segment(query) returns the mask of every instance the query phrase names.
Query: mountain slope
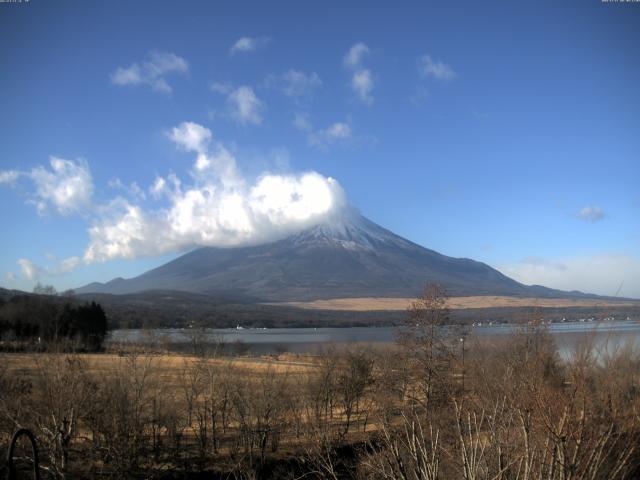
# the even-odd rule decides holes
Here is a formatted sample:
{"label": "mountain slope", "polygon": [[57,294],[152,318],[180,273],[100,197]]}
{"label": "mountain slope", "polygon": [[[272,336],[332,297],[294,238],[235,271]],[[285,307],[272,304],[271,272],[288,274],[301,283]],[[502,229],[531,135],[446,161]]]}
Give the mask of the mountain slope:
{"label": "mountain slope", "polygon": [[78,289],[78,293],[102,293],[121,294],[152,290],[178,290],[211,295],[239,295],[256,300],[273,301],[287,301],[355,297],[414,297],[427,281],[443,283],[450,295],[570,296],[570,293],[537,287],[527,287],[509,278],[485,264],[474,260],[448,257],[413,243],[383,228],[351,210],[330,223],[322,224],[276,242],[256,246],[232,248],[199,248],[155,269],[128,280],[119,278],[104,284],[94,283]]}

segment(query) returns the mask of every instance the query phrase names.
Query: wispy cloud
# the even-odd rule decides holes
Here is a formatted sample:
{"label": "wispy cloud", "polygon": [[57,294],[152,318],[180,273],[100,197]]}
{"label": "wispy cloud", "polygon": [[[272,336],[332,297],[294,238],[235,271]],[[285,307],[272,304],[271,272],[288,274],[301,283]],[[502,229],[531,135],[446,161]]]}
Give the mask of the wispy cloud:
{"label": "wispy cloud", "polygon": [[128,195],[132,197],[138,198],[142,200],[146,199],[146,195],[144,191],[136,181],[132,182],[128,185],[126,185],[118,178],[116,177],[109,180],[108,185],[112,189],[121,191]]}
{"label": "wispy cloud", "polygon": [[370,51],[367,45],[361,42],[358,42],[350,47],[350,48],[343,58],[343,64],[346,68],[354,70],[360,68],[363,61],[365,57],[369,55]]}
{"label": "wispy cloud", "polygon": [[334,145],[343,145],[352,144],[357,141],[369,143],[376,140],[371,138],[354,138],[354,133],[350,123],[340,121],[332,123],[325,128],[315,128],[308,113],[299,112],[294,115],[292,124],[298,130],[307,134],[307,141],[309,145],[325,150]]}
{"label": "wispy cloud", "polygon": [[571,291],[576,290],[610,296],[617,295],[625,297],[640,298],[640,259],[627,255],[617,254],[593,254],[595,255],[564,258],[548,258],[530,257],[514,264],[507,264],[497,267],[503,273],[527,285],[543,285],[548,287]]}
{"label": "wispy cloud", "polygon": [[351,85],[352,89],[363,103],[369,105],[373,103],[373,98],[371,94],[374,88],[374,84],[370,70],[363,69],[365,70],[359,70],[354,73],[351,80]]}
{"label": "wispy cloud", "polygon": [[19,172],[15,170],[9,170],[7,171],[0,171],[0,184],[7,184],[11,185],[15,183],[15,182],[20,176],[20,172]]}
{"label": "wispy cloud", "polygon": [[210,85],[210,89],[213,91],[222,95],[228,95],[234,88],[232,84],[224,82],[212,82]]}
{"label": "wispy cloud", "polygon": [[0,183],[14,185],[21,178],[29,179],[34,185],[34,191],[27,195],[27,201],[35,205],[40,214],[52,212],[64,215],[85,212],[91,205],[91,200],[94,188],[90,171],[87,163],[82,160],[73,161],[51,156],[49,163],[49,168],[38,166],[29,171],[20,171],[14,170],[0,171]]}
{"label": "wispy cloud", "polygon": [[27,259],[21,258],[17,262],[21,269],[22,273],[27,279],[32,280],[40,276],[43,271],[38,267],[31,261]]}
{"label": "wispy cloud", "polygon": [[327,139],[334,140],[341,140],[351,138],[352,133],[351,128],[348,124],[342,122],[338,122],[329,126],[325,131],[325,135]]}
{"label": "wispy cloud", "polygon": [[264,102],[259,99],[252,88],[248,86],[240,86],[229,94],[228,101],[232,107],[232,115],[239,123],[244,124],[250,123],[253,124],[262,124],[262,115],[261,113],[264,109]]}
{"label": "wispy cloud", "polygon": [[312,130],[313,126],[311,122],[308,114],[299,112],[294,115],[293,123],[292,123],[295,128],[299,130],[304,132],[308,132]]}
{"label": "wispy cloud", "polygon": [[169,52],[157,52],[155,51],[150,53],[149,58],[141,63],[136,62],[127,67],[118,67],[111,75],[111,82],[115,85],[123,86],[128,85],[146,85],[158,92],[168,94],[172,93],[172,88],[168,83],[165,77],[174,74],[186,74],[189,70],[188,62],[183,58]]}
{"label": "wispy cloud", "polygon": [[254,37],[242,36],[230,47],[229,51],[230,55],[234,55],[238,53],[246,53],[255,51],[261,48],[266,46],[270,41],[270,37]]}
{"label": "wispy cloud", "polygon": [[343,61],[343,66],[351,72],[351,76],[350,87],[360,101],[366,105],[371,105],[374,100],[372,93],[375,86],[373,76],[371,71],[363,66],[364,60],[370,53],[368,46],[361,42],[353,45],[344,56]]}
{"label": "wispy cloud", "polygon": [[243,125],[250,124],[258,125],[262,123],[263,119],[263,113],[266,108],[265,102],[257,97],[252,87],[244,85],[235,87],[230,84],[213,82],[210,86],[211,90],[219,94],[226,96],[227,109],[224,115]]}
{"label": "wispy cloud", "polygon": [[606,217],[605,213],[600,207],[594,206],[586,206],[578,211],[574,216],[579,219],[584,221],[593,223],[602,220]]}
{"label": "wispy cloud", "polygon": [[439,60],[435,60],[428,54],[418,57],[418,71],[420,76],[424,78],[431,78],[442,81],[450,81],[456,78],[457,74],[450,65],[446,64]]}
{"label": "wispy cloud", "polygon": [[[45,277],[60,276],[75,270],[82,262],[81,258],[74,256],[56,262],[55,266],[48,266],[44,267],[36,264],[32,261],[28,259],[22,258],[17,261],[18,264],[24,277],[29,280],[36,280]],[[13,277],[15,280],[15,275]]]}
{"label": "wispy cloud", "polygon": [[316,72],[305,73],[294,69],[291,69],[279,75],[270,75],[266,82],[268,86],[278,89],[285,95],[296,100],[310,98],[316,89],[322,86],[322,81]]}
{"label": "wispy cloud", "polygon": [[307,138],[310,145],[318,147],[322,149],[326,149],[330,146],[336,144],[344,144],[352,139],[353,135],[352,128],[348,123],[342,122],[336,122],[323,129],[320,129],[309,133]]}

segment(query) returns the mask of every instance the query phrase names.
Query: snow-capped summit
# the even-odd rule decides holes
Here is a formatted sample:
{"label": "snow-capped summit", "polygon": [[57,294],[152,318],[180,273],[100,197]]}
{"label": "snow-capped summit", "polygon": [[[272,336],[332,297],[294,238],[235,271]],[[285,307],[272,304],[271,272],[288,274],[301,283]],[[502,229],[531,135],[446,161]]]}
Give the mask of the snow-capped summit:
{"label": "snow-capped summit", "polygon": [[353,209],[345,209],[328,220],[289,237],[289,241],[294,244],[301,244],[313,242],[338,245],[348,249],[367,249],[372,250],[383,245],[394,245],[399,246],[403,243],[411,243],[368,220]]}

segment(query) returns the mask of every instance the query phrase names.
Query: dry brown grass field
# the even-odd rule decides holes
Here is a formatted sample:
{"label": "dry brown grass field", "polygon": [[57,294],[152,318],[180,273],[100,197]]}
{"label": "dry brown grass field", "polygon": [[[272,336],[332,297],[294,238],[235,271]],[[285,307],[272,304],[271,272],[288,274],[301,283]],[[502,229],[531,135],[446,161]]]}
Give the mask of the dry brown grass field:
{"label": "dry brown grass field", "polygon": [[[537,307],[541,308],[548,307],[558,308],[571,307],[600,307],[604,308],[612,306],[640,306],[640,301],[588,299],[559,299],[494,296],[468,296],[466,297],[450,297],[447,302],[448,308],[453,309],[514,307]],[[308,309],[348,311],[391,311],[406,310],[415,299],[411,298],[389,298],[367,297],[365,298],[346,298],[319,300],[304,302],[293,302],[279,303],[273,305],[285,305]]]}
{"label": "dry brown grass field", "polygon": [[[272,355],[260,357],[229,357],[205,358],[189,355],[162,352],[164,353],[138,353],[135,358],[140,362],[149,362],[153,367],[154,371],[162,375],[168,388],[177,386],[179,374],[186,369],[193,368],[197,365],[231,369],[241,374],[258,373],[270,370],[280,373],[293,374],[307,373],[317,367],[312,356],[290,354]],[[6,374],[12,374],[19,373],[32,376],[39,369],[43,366],[68,357],[69,353],[0,353],[0,360]],[[95,353],[83,353],[76,355],[83,360],[85,372],[94,375],[106,375],[116,371],[128,362],[128,354],[110,353],[101,354]]]}

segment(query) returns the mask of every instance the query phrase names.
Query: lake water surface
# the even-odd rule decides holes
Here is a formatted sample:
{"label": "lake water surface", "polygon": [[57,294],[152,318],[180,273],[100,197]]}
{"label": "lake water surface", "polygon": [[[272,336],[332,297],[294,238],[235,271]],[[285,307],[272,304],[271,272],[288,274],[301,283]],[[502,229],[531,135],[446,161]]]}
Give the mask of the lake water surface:
{"label": "lake water surface", "polygon": [[[232,345],[240,342],[248,347],[253,353],[270,353],[286,351],[300,353],[313,353],[322,347],[332,344],[341,345],[357,343],[378,344],[389,344],[395,342],[399,327],[352,327],[350,328],[284,328],[262,329],[249,328],[243,329],[207,329],[198,332],[199,341],[210,342],[222,341]],[[544,326],[555,341],[562,357],[570,357],[575,349],[588,342],[596,351],[611,353],[617,349],[629,345],[638,345],[640,341],[640,322],[630,321],[580,322],[556,323]],[[190,343],[195,332],[187,329],[165,329],[143,330],[116,330],[110,333],[109,342],[169,343],[177,346]],[[469,342],[503,337],[523,327],[516,325],[504,324],[491,326],[469,327],[467,338]]]}

